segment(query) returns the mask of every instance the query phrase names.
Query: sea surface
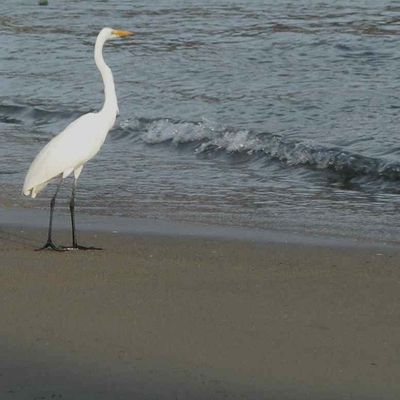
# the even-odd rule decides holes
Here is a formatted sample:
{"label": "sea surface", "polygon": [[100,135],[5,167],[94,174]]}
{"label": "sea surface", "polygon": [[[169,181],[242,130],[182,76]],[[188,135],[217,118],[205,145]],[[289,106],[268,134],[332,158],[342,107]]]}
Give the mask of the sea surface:
{"label": "sea surface", "polygon": [[[99,110],[103,101],[102,81],[93,60],[93,48],[97,33],[104,26],[136,31],[136,37],[106,43],[103,55],[113,72],[119,100],[120,116],[99,154],[85,166],[78,183],[77,204],[80,212],[278,230],[303,234],[308,233],[399,242],[400,236],[400,6],[397,1],[246,0],[63,1],[49,0],[49,6],[38,6],[37,0],[17,0],[0,4],[0,207],[45,208],[56,187],[52,184],[35,200],[24,198],[21,193],[24,177],[34,157],[47,141],[83,113]],[[67,205],[71,182],[67,180],[58,202],[60,208]]]}

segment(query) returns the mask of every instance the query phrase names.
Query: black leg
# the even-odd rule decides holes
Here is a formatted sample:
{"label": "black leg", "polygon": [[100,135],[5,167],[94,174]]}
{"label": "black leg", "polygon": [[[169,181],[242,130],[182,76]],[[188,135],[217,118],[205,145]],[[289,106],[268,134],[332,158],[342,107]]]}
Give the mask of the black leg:
{"label": "black leg", "polygon": [[55,245],[53,241],[52,240],[52,232],[53,214],[55,205],[56,197],[63,181],[63,178],[61,178],[54,195],[51,200],[50,205],[50,215],[48,231],[48,236],[47,241],[43,247],[36,249],[37,251],[45,249],[50,249],[60,251],[64,250],[63,249]]}
{"label": "black leg", "polygon": [[72,233],[72,247],[75,248],[78,246],[77,243],[75,227],[75,212],[74,214],[75,206],[75,194],[76,184],[76,180],[75,177],[73,182],[72,189],[72,190],[69,208],[70,208],[71,221]]}
{"label": "black leg", "polygon": [[66,250],[102,250],[101,248],[93,247],[88,247],[80,245],[78,245],[77,241],[75,223],[75,199],[76,183],[76,179],[74,178],[72,189],[71,197],[69,206],[70,210],[71,219],[72,237],[72,246],[70,247],[64,247],[61,249]]}

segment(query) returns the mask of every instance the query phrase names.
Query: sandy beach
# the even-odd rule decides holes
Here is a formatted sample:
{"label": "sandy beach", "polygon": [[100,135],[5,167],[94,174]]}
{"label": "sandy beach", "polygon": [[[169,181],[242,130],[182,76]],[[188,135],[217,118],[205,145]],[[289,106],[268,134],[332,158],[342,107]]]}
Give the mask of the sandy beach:
{"label": "sandy beach", "polygon": [[[400,289],[399,248],[395,246],[343,246],[336,244],[309,244],[199,237],[187,235],[86,231],[80,235],[82,243],[104,247],[102,251],[62,253],[33,251],[45,239],[46,227],[24,227],[5,224],[0,229],[0,399],[332,399],[400,399]],[[57,239],[65,244],[69,239],[68,230],[57,230]]]}

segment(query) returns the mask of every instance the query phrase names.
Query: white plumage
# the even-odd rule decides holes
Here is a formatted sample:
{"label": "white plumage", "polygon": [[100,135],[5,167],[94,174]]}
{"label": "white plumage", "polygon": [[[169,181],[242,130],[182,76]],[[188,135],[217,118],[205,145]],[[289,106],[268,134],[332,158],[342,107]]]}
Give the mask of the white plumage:
{"label": "white plumage", "polygon": [[90,113],[82,116],[67,126],[67,128],[55,137],[40,151],[32,163],[26,176],[23,191],[26,196],[31,195],[33,199],[53,178],[62,174],[62,178],[67,178],[73,171],[77,180],[84,164],[98,153],[110,129],[115,121],[115,117],[108,120],[100,113]]}

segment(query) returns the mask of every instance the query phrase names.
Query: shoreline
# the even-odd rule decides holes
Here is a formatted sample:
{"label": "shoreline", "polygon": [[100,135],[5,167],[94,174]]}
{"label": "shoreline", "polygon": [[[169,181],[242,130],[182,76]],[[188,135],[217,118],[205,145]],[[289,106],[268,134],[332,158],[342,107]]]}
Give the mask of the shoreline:
{"label": "shoreline", "polygon": [[[375,240],[368,238],[315,234],[300,232],[292,232],[284,230],[254,228],[181,221],[160,219],[150,219],[103,215],[87,214],[77,212],[77,232],[98,234],[102,233],[134,235],[184,237],[225,240],[235,240],[262,243],[282,243],[299,245],[324,246],[330,246],[344,248],[391,248],[395,249],[400,248],[400,240]],[[47,229],[49,211],[44,209],[0,207],[0,226],[24,229]],[[66,232],[70,231],[70,215],[64,211],[56,210],[54,220],[54,236],[58,235],[56,231]]]}
{"label": "shoreline", "polygon": [[[0,233],[0,343],[0,397],[5,400],[46,399],[215,399],[337,400],[348,398],[359,400],[394,400],[400,397],[398,352],[400,348],[400,276],[399,262],[400,248],[395,246],[339,245],[334,241],[326,244],[254,239],[200,234],[190,226],[189,234],[180,226],[166,225],[165,232],[153,231],[144,225],[134,228],[136,232],[113,232],[115,225],[106,231],[97,229],[100,225],[81,218],[80,237],[82,244],[104,247],[104,251],[72,252],[33,251],[45,239],[47,218],[39,219],[27,220],[24,229],[19,223],[2,225]],[[57,242],[68,243],[70,234],[61,217],[55,231]],[[19,216],[28,219],[28,213]]]}

